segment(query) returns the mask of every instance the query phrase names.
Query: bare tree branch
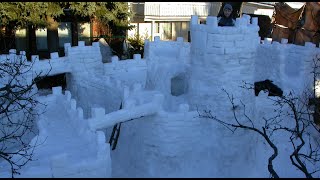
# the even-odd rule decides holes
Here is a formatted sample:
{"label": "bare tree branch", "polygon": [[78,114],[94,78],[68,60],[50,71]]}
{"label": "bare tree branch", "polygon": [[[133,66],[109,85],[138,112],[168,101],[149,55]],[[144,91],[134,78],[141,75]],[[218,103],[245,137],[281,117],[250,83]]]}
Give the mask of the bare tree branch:
{"label": "bare tree branch", "polygon": [[[34,74],[33,69],[34,62],[29,62],[23,55],[9,54],[6,60],[0,62],[0,141],[0,160],[10,165],[12,178],[15,174],[19,174],[19,170],[29,162],[33,160],[33,156],[34,148],[39,144],[38,140],[35,145],[29,145],[30,136],[36,136],[37,134],[35,127],[37,117],[42,113],[34,108],[40,105],[46,106],[37,100],[37,92],[34,88],[37,82],[36,80],[43,76],[47,76],[51,69],[51,64],[49,72],[41,72]],[[28,78],[35,76],[32,80]]]}
{"label": "bare tree branch", "polygon": [[[262,117],[264,123],[261,128],[254,124],[257,120],[253,121],[248,115],[246,111],[246,106],[240,99],[241,108],[243,109],[242,114],[244,119],[240,120],[239,115],[235,112],[239,109],[239,106],[235,104],[235,98],[224,89],[223,90],[227,96],[232,108],[232,112],[235,123],[230,123],[230,120],[222,120],[212,114],[210,110],[206,110],[202,113],[198,112],[200,118],[205,118],[212,119],[226,127],[234,133],[239,128],[258,133],[268,144],[273,150],[273,154],[268,159],[268,170],[271,176],[275,178],[279,178],[278,174],[274,168],[273,161],[278,155],[278,148],[274,141],[271,138],[276,131],[280,131],[287,132],[289,136],[288,139],[292,146],[292,151],[290,155],[290,158],[292,165],[299,169],[307,178],[312,178],[312,175],[320,170],[316,164],[320,159],[319,152],[320,148],[319,143],[315,149],[310,141],[312,141],[310,133],[307,130],[308,127],[318,127],[314,122],[310,113],[310,107],[307,99],[311,97],[307,95],[302,98],[295,97],[293,92],[291,92],[287,95],[275,98],[268,98],[275,107],[273,116],[268,118]],[[246,83],[242,88],[247,88],[249,83]],[[308,149],[306,154],[303,149]],[[311,170],[311,168],[315,168],[315,170]],[[252,88],[248,88],[250,91]],[[309,165],[305,164],[309,162]]]}

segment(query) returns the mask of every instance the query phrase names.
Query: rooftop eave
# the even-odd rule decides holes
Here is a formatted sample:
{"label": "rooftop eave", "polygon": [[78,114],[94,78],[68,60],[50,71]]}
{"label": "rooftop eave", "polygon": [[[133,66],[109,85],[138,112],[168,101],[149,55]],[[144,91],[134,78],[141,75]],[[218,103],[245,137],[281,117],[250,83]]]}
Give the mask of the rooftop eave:
{"label": "rooftop eave", "polygon": [[[190,21],[191,19],[191,15],[189,16],[145,16],[144,19],[145,22],[152,21]],[[200,16],[198,18],[200,19],[204,19],[208,17],[206,16]]]}
{"label": "rooftop eave", "polygon": [[265,8],[272,9],[274,8],[274,5],[262,3],[256,2],[247,2],[245,3],[250,4],[263,7]]}

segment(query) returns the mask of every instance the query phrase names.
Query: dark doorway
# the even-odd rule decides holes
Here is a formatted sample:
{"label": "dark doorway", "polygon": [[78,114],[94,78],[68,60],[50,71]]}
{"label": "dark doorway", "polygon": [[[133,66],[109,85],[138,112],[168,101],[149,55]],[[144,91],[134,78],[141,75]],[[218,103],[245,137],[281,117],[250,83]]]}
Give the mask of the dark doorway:
{"label": "dark doorway", "polygon": [[50,90],[53,88],[51,87],[61,86],[63,91],[64,90],[66,89],[66,73],[62,73],[64,74],[59,74],[52,76],[43,77],[37,78],[35,79],[37,88],[40,89],[45,89]]}

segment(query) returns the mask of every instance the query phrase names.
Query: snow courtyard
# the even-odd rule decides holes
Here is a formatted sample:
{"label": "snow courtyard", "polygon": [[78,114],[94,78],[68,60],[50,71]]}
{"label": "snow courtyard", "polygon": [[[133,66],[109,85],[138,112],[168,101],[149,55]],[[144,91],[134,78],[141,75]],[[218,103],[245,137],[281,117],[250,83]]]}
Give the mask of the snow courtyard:
{"label": "snow courtyard", "polygon": [[[243,114],[244,110],[257,128],[262,127],[265,119],[276,115],[274,101],[280,97],[269,95],[263,91],[256,97],[252,88],[241,88],[245,82],[250,84],[268,79],[282,89],[285,96],[291,93],[301,96],[305,90],[313,90],[312,60],[320,51],[315,44],[307,43],[303,46],[288,44],[286,38],[280,43],[266,39],[262,41],[258,34],[259,28],[256,18],[245,15],[237,19],[235,27],[217,27],[217,17],[208,16],[205,24],[198,24],[198,16],[192,16],[190,24],[191,42],[185,42],[180,37],[175,41],[162,41],[156,36],[153,42],[145,41],[143,59],[140,54],[135,54],[133,59],[119,60],[116,55],[111,58],[112,62],[103,63],[99,42],[95,42],[90,46],[85,46],[83,41],[79,41],[79,45],[72,47],[69,42],[65,44],[65,57],[59,57],[57,53],[51,53],[51,59],[39,61],[38,55],[31,56],[34,64],[30,80],[35,72],[48,71],[51,76],[66,72],[67,82],[67,91],[57,86],[47,93],[39,91],[38,100],[48,106],[37,120],[38,134],[31,138],[30,145],[42,142],[35,147],[33,159],[19,170],[21,174],[14,177],[256,177],[267,178],[271,176],[268,170],[268,160],[274,151],[257,132],[239,128],[233,132],[216,120],[199,116],[202,112],[210,110],[212,115],[228,123],[236,123],[233,112],[237,112],[237,118],[244,123],[248,120]],[[290,157],[293,148],[285,131],[277,131],[272,135],[271,139],[278,149],[278,155],[273,161],[273,167],[280,177],[305,177],[304,173],[293,166]],[[109,141],[114,125],[121,123],[121,131],[116,148],[112,150]],[[0,177],[11,177],[10,166],[2,161],[0,165]],[[319,143],[319,133],[310,127],[308,131],[311,135],[307,143],[314,144]],[[318,162],[314,165],[306,163],[311,172],[315,168],[320,167]],[[227,94],[234,96],[235,106],[232,106]],[[291,127],[294,122],[283,120],[286,126]],[[320,177],[320,173],[314,173],[312,177]],[[8,55],[1,55],[2,62]],[[290,111],[285,106],[283,111]],[[16,53],[15,49],[9,52]],[[14,58],[19,55],[9,56]],[[40,112],[43,107],[38,107]]]}

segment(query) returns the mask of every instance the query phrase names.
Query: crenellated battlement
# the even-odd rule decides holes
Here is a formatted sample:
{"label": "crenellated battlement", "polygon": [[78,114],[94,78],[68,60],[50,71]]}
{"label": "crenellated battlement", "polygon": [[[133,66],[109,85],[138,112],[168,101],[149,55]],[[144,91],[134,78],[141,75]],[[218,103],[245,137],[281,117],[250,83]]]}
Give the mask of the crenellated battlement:
{"label": "crenellated battlement", "polygon": [[104,66],[104,74],[106,75],[110,75],[114,73],[127,72],[131,70],[139,69],[140,70],[146,70],[147,66],[146,61],[145,59],[141,59],[141,55],[139,54],[134,54],[134,58],[133,59],[121,60],[120,62],[118,56],[113,56],[112,58],[112,62],[110,63],[105,63]]}
{"label": "crenellated battlement", "polygon": [[142,59],[140,54],[134,54],[134,55],[133,59],[121,60],[120,62],[118,56],[113,56],[112,58],[112,62],[110,63],[105,63],[103,64],[104,70],[104,76],[123,81],[123,84],[126,85],[130,86],[134,83],[142,83],[144,88],[145,86],[147,75],[147,64],[146,59]]}
{"label": "crenellated battlement", "polygon": [[145,47],[144,56],[151,61],[156,61],[158,60],[162,62],[167,60],[163,58],[173,58],[178,60],[182,63],[187,63],[183,61],[185,58],[190,56],[190,43],[188,42],[184,42],[182,37],[178,37],[176,41],[161,41],[159,36],[156,36],[153,42],[148,41],[150,40],[145,40]]}
{"label": "crenellated battlement", "polygon": [[[281,87],[287,91],[289,91],[293,89],[297,92],[301,92],[303,91],[302,87],[308,87],[312,88],[312,75],[313,59],[315,55],[320,53],[320,49],[315,47],[317,46],[310,42],[306,42],[304,46],[297,45],[293,44],[288,44],[288,39],[282,39],[281,43],[277,42],[272,42],[271,38],[267,38],[258,46],[257,52],[259,59],[255,59],[255,81],[261,81],[267,79],[272,79],[274,83]],[[289,77],[293,83],[286,82],[282,79],[288,79]]]}
{"label": "crenellated battlement", "polygon": [[[103,177],[111,177],[111,164],[110,149],[109,145],[106,141],[104,133],[101,131],[90,131],[87,120],[83,118],[82,108],[77,106],[76,100],[72,98],[70,91],[66,91],[63,95],[61,87],[52,87],[52,94],[40,98],[39,100],[47,103],[48,110],[43,115],[48,118],[43,118],[38,121],[39,134],[31,140],[30,145],[36,145],[39,147],[35,150],[34,157],[47,160],[42,162],[34,161],[30,162],[21,177]],[[54,111],[52,105],[56,106],[58,104],[62,109],[61,113],[65,113],[65,119],[60,119],[59,117],[50,115],[50,111]],[[81,160],[76,163],[74,161],[74,151],[76,151],[80,148],[82,153],[78,153],[78,155]],[[54,149],[54,151],[46,152],[45,154],[40,153],[42,148],[47,148]],[[33,169],[43,169],[44,167],[48,169],[39,172]],[[59,141],[56,141],[54,137],[60,137]],[[57,131],[56,126],[60,129]],[[62,134],[64,138],[60,138]],[[77,140],[81,137],[81,141]],[[38,145],[40,141],[41,146]]]}
{"label": "crenellated battlement", "polygon": [[244,16],[241,18],[237,18],[235,26],[229,27],[222,27],[218,26],[217,17],[211,16],[207,16],[207,24],[198,24],[198,16],[192,16],[190,25],[191,33],[191,51],[192,55],[197,56],[207,56],[218,55],[220,59],[222,55],[244,58],[253,58],[252,53],[255,53],[257,47],[260,42],[260,38],[258,34],[259,28],[257,24],[257,18],[252,18],[252,22],[250,24],[250,16]]}
{"label": "crenellated battlement", "polygon": [[101,57],[99,42],[93,42],[91,46],[85,46],[85,42],[83,41],[78,41],[78,46],[74,46],[72,47],[70,43],[65,43],[64,45],[65,55],[69,57],[76,57],[89,58],[93,58],[93,57],[97,58]]}

